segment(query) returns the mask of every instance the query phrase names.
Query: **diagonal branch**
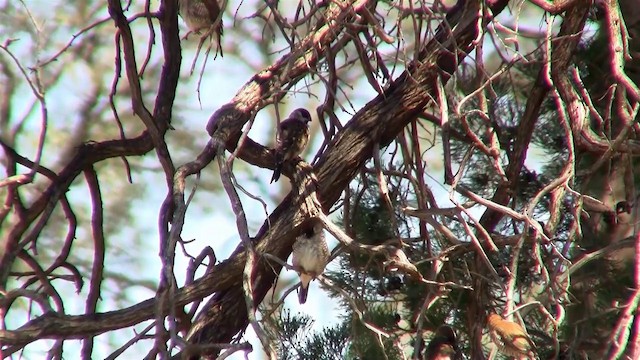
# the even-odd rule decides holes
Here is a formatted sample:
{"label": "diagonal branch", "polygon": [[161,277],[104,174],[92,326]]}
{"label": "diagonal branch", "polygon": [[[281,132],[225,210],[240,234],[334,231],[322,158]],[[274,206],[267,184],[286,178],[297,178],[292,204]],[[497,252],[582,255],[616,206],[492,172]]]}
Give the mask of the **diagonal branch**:
{"label": "diagonal branch", "polygon": [[[504,206],[509,202],[517,184],[517,179],[523,167],[535,125],[539,116],[542,103],[550,91],[550,81],[548,77],[549,71],[553,77],[566,73],[581,37],[589,9],[589,3],[581,3],[568,10],[557,38],[551,41],[551,48],[547,61],[551,67],[543,66],[539,72],[537,80],[532,89],[518,128],[513,153],[506,171],[508,182],[500,185],[496,190],[491,201]],[[482,225],[490,232],[494,229],[502,218],[504,214],[488,209],[481,218]],[[553,59],[549,56],[553,53]]]}
{"label": "diagonal branch", "polygon": [[[445,23],[441,25],[435,36],[418,54],[407,70],[393,82],[386,90],[362,108],[331,142],[314,169],[318,179],[318,197],[325,212],[335,203],[361,167],[371,156],[375,144],[388,145],[408,123],[416,119],[435,96],[437,79],[446,82],[459,64],[475,46],[479,31],[489,19],[481,19],[479,14],[499,14],[507,4],[506,0],[489,2],[490,11],[480,11],[480,1],[461,0],[458,5],[450,10]],[[247,258],[246,250],[241,244],[229,258],[216,266],[209,274],[176,292],[172,304],[163,303],[161,311],[166,312],[172,307],[184,306],[192,301],[214,294],[194,325],[200,329],[198,343],[229,343],[235,334],[247,327],[248,321],[242,287],[242,274]],[[207,129],[213,136],[226,141],[237,135],[260,99],[257,95],[277,100],[281,94],[274,91],[282,83],[294,82],[305,74],[308,66],[315,64],[326,41],[334,41],[335,28],[327,28],[325,33],[302,41],[302,49],[315,48],[306,52],[302,61],[289,61],[294,55],[281,59],[275,65],[255,76],[234,99],[234,103],[224,107],[213,115]],[[0,342],[7,344],[25,344],[42,338],[77,338],[134,325],[154,317],[156,303],[154,298],[123,310],[106,313],[76,316],[66,316],[49,313],[14,331],[0,330]],[[302,194],[289,194],[274,211],[253,240],[256,254],[269,253],[281,259],[288,258],[296,234],[291,225],[300,223],[296,210],[303,204]],[[254,299],[257,304],[261,302],[277,276],[282,266],[259,259],[254,270]],[[326,23],[335,26],[349,21],[338,5],[347,6],[348,2],[333,3]],[[358,12],[358,6],[364,6],[366,1],[351,4]],[[58,177],[70,181],[64,171]],[[244,159],[245,151],[240,151],[239,156]]]}
{"label": "diagonal branch", "polygon": [[[447,15],[447,23],[441,25],[435,36],[419,53],[418,58],[411,63],[408,69],[383,92],[360,110],[329,145],[327,151],[319,160],[315,168],[318,180],[318,196],[325,212],[337,201],[340,195],[360,169],[372,155],[375,144],[388,145],[408,123],[416,119],[434,96],[438,77],[447,81],[460,62],[475,45],[479,22],[487,21],[478,17],[480,3],[472,1],[462,1]],[[204,308],[193,327],[198,327],[197,335],[191,338],[197,343],[226,342],[247,326],[247,313],[242,301],[241,280],[241,268],[237,268],[235,274],[227,274],[234,277],[234,285],[222,291],[217,291]],[[290,224],[298,224],[295,218],[297,205],[302,199],[290,193],[274,211],[255,237],[256,251],[271,254],[285,260],[289,255],[296,235]],[[273,283],[281,268],[278,264],[261,261],[255,268],[257,280],[254,297],[258,303],[262,300]],[[242,264],[246,254],[242,247],[238,247],[228,261]],[[503,1],[492,3],[493,14],[498,14],[507,3]]]}

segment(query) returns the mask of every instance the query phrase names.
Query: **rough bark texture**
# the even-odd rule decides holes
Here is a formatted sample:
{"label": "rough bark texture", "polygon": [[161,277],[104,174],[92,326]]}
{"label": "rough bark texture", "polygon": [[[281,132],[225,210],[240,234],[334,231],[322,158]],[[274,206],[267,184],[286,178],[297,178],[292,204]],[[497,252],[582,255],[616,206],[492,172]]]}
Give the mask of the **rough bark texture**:
{"label": "rough bark texture", "polygon": [[[479,19],[480,3],[475,1],[461,1],[448,14],[446,24],[441,25],[435,38],[429,42],[406,71],[381,94],[360,110],[331,143],[328,150],[320,159],[315,167],[319,185],[318,196],[325,211],[334,204],[364,163],[370,158],[375,144],[387,145],[401,132],[403,128],[420,114],[431,99],[435,98],[436,81],[440,78],[444,84],[468,52],[473,49],[473,41],[477,38],[478,22],[485,24],[487,19]],[[247,327],[247,315],[241,289],[241,279],[245,255],[244,249],[240,245],[226,262],[233,262],[231,286],[215,293],[214,297],[207,303],[194,325],[200,328],[193,338],[197,344],[230,342],[234,336]],[[296,233],[291,231],[290,224],[299,224],[301,219],[296,219],[296,204],[298,200],[289,194],[270,216],[269,223],[265,223],[254,240],[258,253],[266,252],[283,259],[288,259]],[[259,304],[271,287],[281,266],[263,261],[256,267],[254,300]],[[507,1],[497,1],[490,4],[492,12],[496,16],[506,5]]]}

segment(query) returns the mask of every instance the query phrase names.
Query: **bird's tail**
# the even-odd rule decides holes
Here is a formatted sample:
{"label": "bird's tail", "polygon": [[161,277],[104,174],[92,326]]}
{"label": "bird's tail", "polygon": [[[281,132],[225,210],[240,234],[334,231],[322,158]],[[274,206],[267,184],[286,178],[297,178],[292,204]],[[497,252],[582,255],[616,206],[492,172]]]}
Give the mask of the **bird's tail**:
{"label": "bird's tail", "polygon": [[281,152],[276,150],[275,159],[275,165],[273,175],[270,183],[277,182],[280,177],[282,168],[284,161],[283,154],[282,156]]}
{"label": "bird's tail", "polygon": [[281,174],[282,164],[283,163],[276,163],[271,181],[270,183],[277,182]]}
{"label": "bird's tail", "polygon": [[309,285],[312,278],[308,274],[304,273],[300,273],[300,279],[301,283],[298,294],[299,302],[300,304],[304,304],[306,302],[308,293]]}
{"label": "bird's tail", "polygon": [[302,304],[306,303],[308,292],[308,286],[306,287],[303,285],[302,285],[299,290],[298,295],[299,303]]}

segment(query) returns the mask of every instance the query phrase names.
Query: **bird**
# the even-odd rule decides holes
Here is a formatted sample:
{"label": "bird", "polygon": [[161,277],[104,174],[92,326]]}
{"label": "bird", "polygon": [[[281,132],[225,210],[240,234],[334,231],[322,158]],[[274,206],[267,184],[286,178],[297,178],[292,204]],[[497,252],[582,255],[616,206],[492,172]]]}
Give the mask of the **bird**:
{"label": "bird", "polygon": [[303,305],[306,301],[310,282],[323,272],[329,260],[330,253],[325,238],[322,223],[318,221],[311,227],[307,229],[298,237],[293,245],[293,253],[292,260],[294,269],[298,272],[301,284],[298,294],[299,303]]}
{"label": "bird", "polygon": [[500,315],[493,313],[488,314],[487,323],[491,338],[501,352],[509,356],[515,357],[519,359],[536,359],[535,353],[536,349],[534,344],[525,331],[520,325],[510,321],[504,320]]}
{"label": "bird", "polygon": [[638,215],[634,213],[632,203],[625,201],[621,201],[616,204],[615,210],[614,221],[608,224],[607,239],[607,243],[613,245],[619,245],[619,247],[609,252],[606,257],[615,268],[623,269],[634,262],[635,258],[635,241],[629,241],[631,237],[636,238],[634,233],[636,221],[633,217]]}
{"label": "bird", "polygon": [[222,9],[217,0],[178,0],[178,9],[179,13],[187,25],[191,32],[198,33],[203,30],[207,30],[215,24],[216,28],[212,30],[217,34],[217,39],[218,45],[220,45],[223,32]]}
{"label": "bird", "polygon": [[388,257],[386,261],[383,262],[383,267],[384,271],[399,271],[405,273],[409,275],[415,279],[421,280],[422,276],[414,264],[410,261],[405,253],[402,249],[390,244],[386,245],[384,249]]}
{"label": "bird", "polygon": [[614,211],[607,212],[605,218],[604,218],[606,226],[605,230],[606,238],[606,242],[609,244],[617,243],[631,235],[633,228],[633,209],[632,204],[626,201],[621,201],[616,204]]}
{"label": "bird", "polygon": [[632,223],[632,204],[626,201],[621,201],[616,204],[616,211],[615,209],[616,217],[616,222],[619,224],[624,224],[624,225]]}
{"label": "bird", "polygon": [[457,345],[455,332],[450,326],[442,325],[437,329],[433,338],[425,350],[425,360],[457,360],[461,358],[461,354]]}
{"label": "bird", "polygon": [[275,152],[275,169],[270,183],[277,182],[280,176],[284,162],[292,159],[300,155],[307,145],[309,138],[309,131],[308,124],[311,120],[311,115],[305,108],[298,108],[291,113],[288,118],[281,122],[279,126],[279,136]]}

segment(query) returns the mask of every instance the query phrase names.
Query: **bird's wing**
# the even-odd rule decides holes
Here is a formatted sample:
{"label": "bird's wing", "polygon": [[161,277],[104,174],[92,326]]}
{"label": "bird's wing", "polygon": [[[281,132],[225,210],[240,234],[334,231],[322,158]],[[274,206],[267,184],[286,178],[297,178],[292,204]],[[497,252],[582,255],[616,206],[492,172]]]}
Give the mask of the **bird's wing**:
{"label": "bird's wing", "polygon": [[307,127],[305,123],[299,120],[295,119],[287,119],[281,123],[280,128],[280,148],[286,152],[288,150],[293,149],[301,151],[306,144],[307,138]]}
{"label": "bird's wing", "polygon": [[209,17],[212,23],[216,21],[219,16],[221,11],[220,6],[217,0],[203,0],[209,14]]}
{"label": "bird's wing", "polygon": [[529,337],[525,335],[514,335],[510,341],[516,346],[521,349],[527,351],[536,349],[535,344],[531,341]]}

